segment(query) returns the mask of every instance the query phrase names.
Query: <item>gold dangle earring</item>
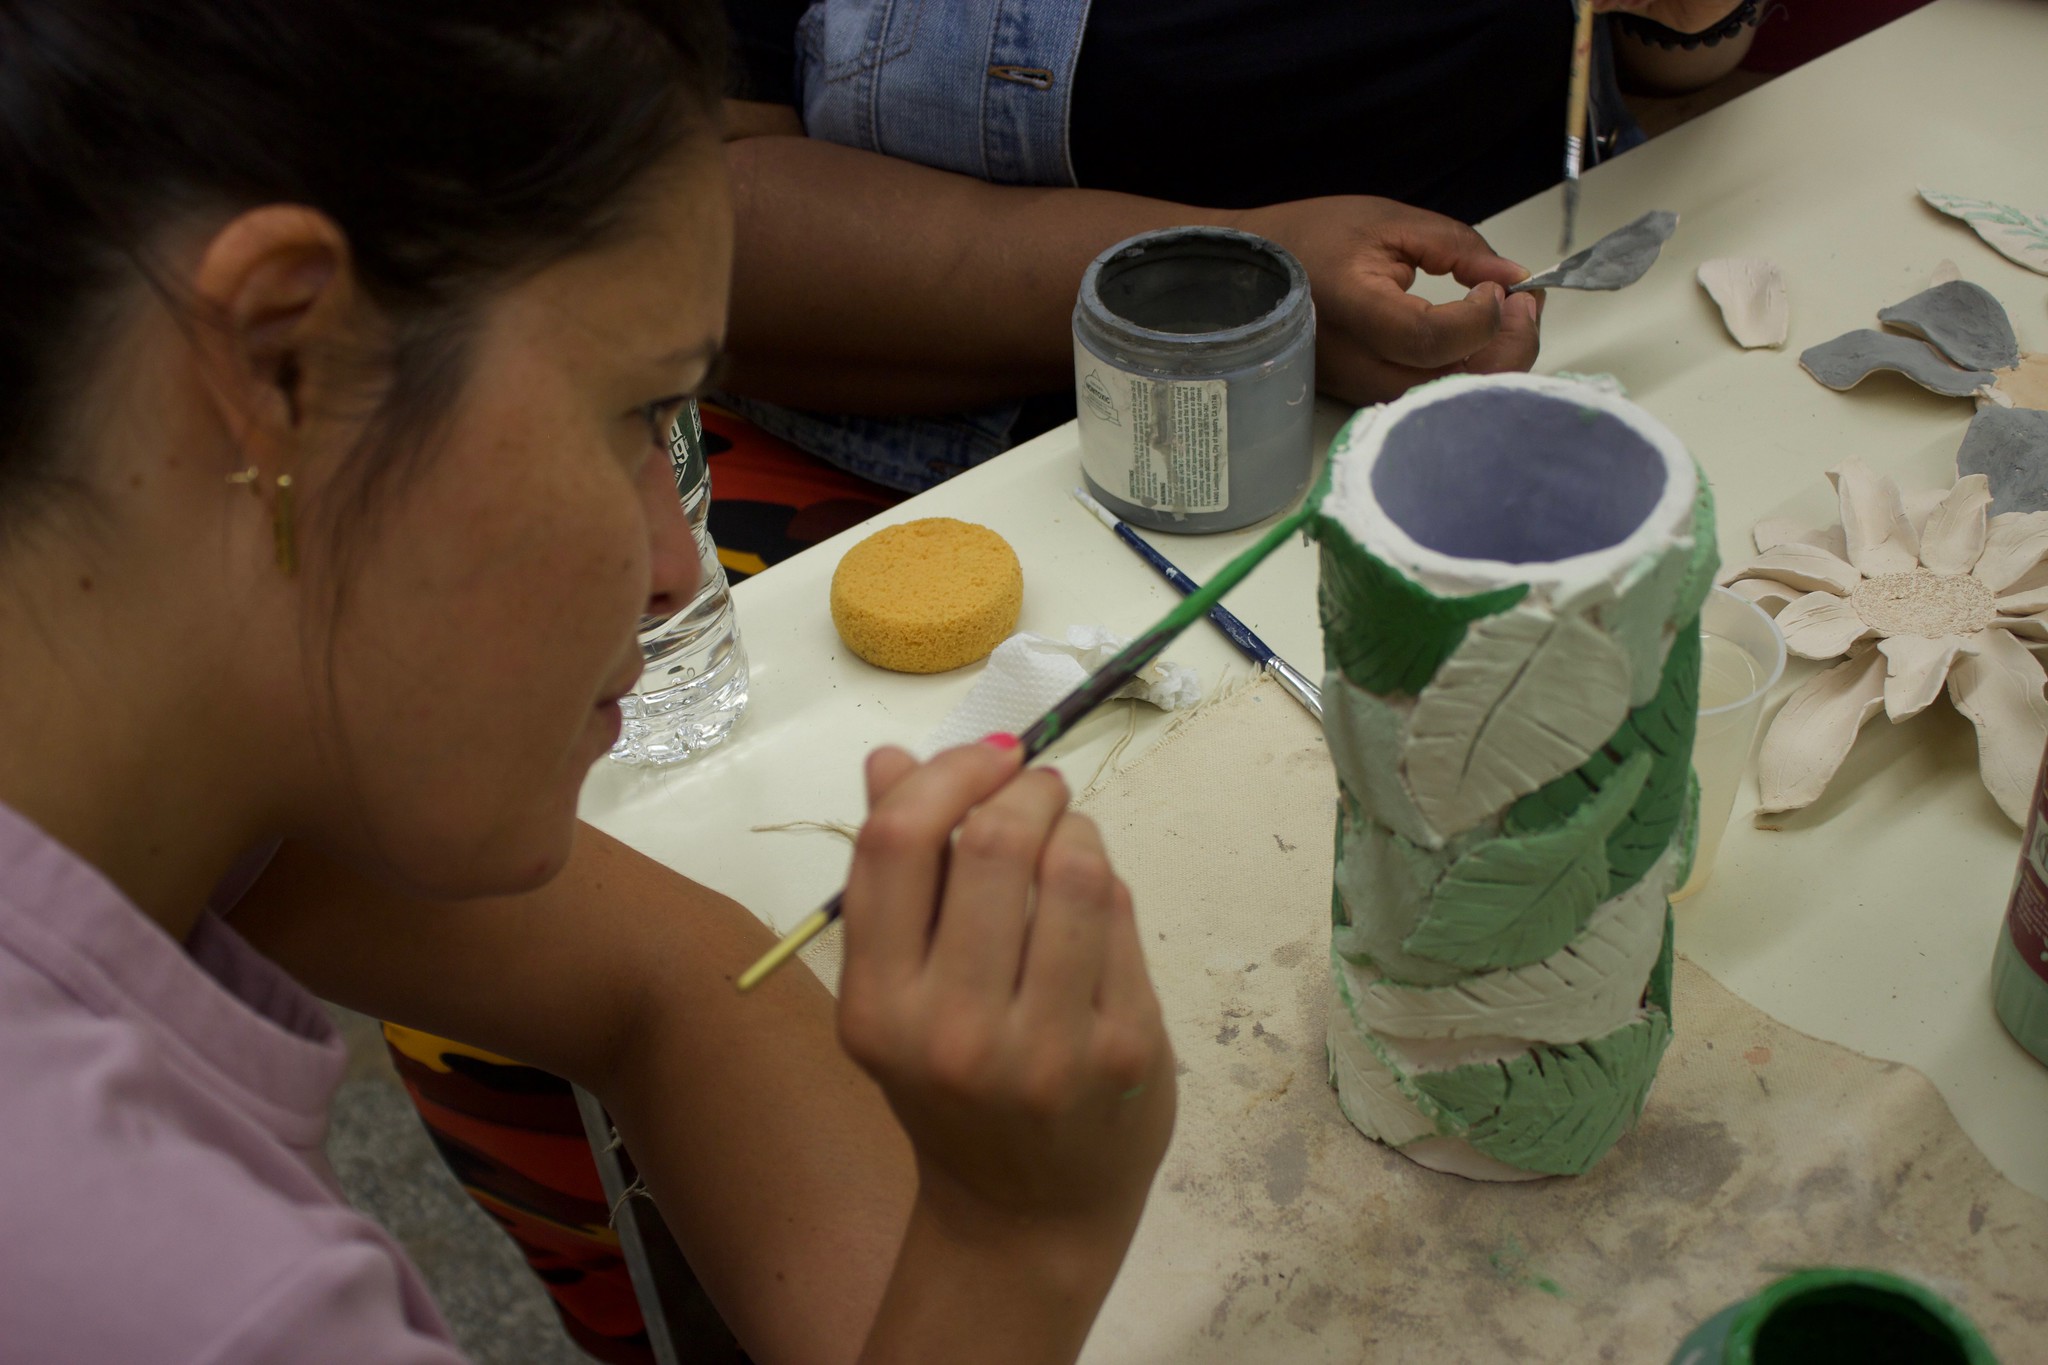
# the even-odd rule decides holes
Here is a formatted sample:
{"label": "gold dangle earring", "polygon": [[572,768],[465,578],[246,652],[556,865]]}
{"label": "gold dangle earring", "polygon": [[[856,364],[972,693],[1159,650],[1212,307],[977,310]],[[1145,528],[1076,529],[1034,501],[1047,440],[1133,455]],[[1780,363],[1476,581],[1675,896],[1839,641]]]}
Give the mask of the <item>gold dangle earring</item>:
{"label": "gold dangle earring", "polygon": [[[276,479],[270,501],[276,561],[280,570],[289,577],[296,575],[295,508],[294,484],[290,473],[284,473]],[[252,465],[226,476],[226,483],[248,487],[255,498],[261,499],[260,469]]]}

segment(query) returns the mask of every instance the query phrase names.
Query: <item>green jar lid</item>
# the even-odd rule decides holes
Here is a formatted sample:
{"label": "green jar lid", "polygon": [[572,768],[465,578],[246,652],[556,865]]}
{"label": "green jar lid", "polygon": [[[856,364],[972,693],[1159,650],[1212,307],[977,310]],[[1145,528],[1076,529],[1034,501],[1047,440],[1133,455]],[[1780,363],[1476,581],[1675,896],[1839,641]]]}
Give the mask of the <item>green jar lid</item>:
{"label": "green jar lid", "polygon": [[1673,1365],[1996,1365],[1996,1357],[1968,1319],[1940,1296],[1908,1280],[1876,1270],[1825,1268],[1800,1272],[1769,1285],[1753,1297],[1724,1310],[1691,1334],[1673,1359]]}

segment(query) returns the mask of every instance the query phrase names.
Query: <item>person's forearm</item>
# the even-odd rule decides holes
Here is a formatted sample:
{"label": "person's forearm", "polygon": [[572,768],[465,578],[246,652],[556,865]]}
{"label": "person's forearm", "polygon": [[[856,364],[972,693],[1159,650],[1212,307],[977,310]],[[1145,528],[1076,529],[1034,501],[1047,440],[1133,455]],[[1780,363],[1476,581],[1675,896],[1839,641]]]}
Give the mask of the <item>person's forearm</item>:
{"label": "person's forearm", "polygon": [[1089,1237],[1021,1226],[967,1226],[936,1211],[931,1200],[921,1197],[913,1209],[891,1281],[860,1359],[860,1365],[923,1365],[937,1361],[974,1361],[976,1365],[1064,1365],[1076,1358],[1117,1271],[1129,1234],[1122,1227]]}
{"label": "person's forearm", "polygon": [[1229,223],[1235,215],[1122,194],[1077,189],[1002,186],[800,136],[747,137],[727,145],[738,222],[727,387],[737,394],[798,406],[872,414],[948,411],[1068,388],[1072,382],[1071,310],[1086,264],[1105,247],[1143,230],[1185,223]]}
{"label": "person's forearm", "polygon": [[743,908],[586,826],[565,869],[548,886],[524,895],[461,903],[427,903],[392,892],[308,850],[288,845],[233,916],[234,926],[318,994],[361,1011],[504,1054],[568,1077],[596,1093],[620,1123],[633,1156],[711,1295],[758,1362],[850,1361],[879,1301],[916,1188],[909,1146],[879,1092],[838,1047],[830,995],[799,962],[741,998],[730,983],[775,937]]}

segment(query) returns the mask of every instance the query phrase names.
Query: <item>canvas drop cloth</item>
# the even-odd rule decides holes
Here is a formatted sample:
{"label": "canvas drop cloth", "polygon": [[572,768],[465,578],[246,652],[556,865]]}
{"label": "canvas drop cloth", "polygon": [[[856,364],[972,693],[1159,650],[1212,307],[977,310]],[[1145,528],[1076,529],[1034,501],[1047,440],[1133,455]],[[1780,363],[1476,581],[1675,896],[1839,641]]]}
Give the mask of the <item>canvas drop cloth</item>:
{"label": "canvas drop cloth", "polygon": [[1341,1117],[1323,1071],[1334,780],[1317,726],[1275,686],[1262,684],[1203,709],[1086,801],[1135,895],[1153,974],[1181,1063],[1179,1124],[1129,1260],[1083,1357],[1090,1365],[1214,1362],[1666,1361],[1690,1327],[1788,1269],[1817,1264],[1872,1265],[1921,1280],[1965,1309],[2008,1363],[2048,1360],[2048,1204],[2003,1180],[1955,1124],[1933,1085],[1914,1070],[1820,1042],[1775,1023],[1681,960],[1676,982],[1676,1033],[1641,1122],[1589,1175],[1514,1185],[1479,1184],[1425,1170],[1362,1137]]}

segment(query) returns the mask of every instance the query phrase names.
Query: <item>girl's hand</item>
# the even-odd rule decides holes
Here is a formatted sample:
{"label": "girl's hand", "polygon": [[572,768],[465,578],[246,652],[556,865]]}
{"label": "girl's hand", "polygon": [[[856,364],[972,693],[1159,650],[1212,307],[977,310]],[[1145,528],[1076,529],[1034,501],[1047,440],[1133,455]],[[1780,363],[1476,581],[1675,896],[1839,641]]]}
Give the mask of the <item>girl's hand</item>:
{"label": "girl's hand", "polygon": [[866,764],[870,816],[860,834],[844,900],[846,951],[839,1010],[840,1037],[848,1052],[877,1079],[917,1150],[922,1211],[964,1242],[985,1243],[1025,1228],[1033,1244],[1116,1268],[1171,1133],[1175,1098],[1172,1055],[1144,963],[1128,891],[1114,875],[1093,822],[1067,811],[1068,788],[1050,769],[1020,773],[1015,741],[1006,736],[918,763],[900,749],[880,749]]}

